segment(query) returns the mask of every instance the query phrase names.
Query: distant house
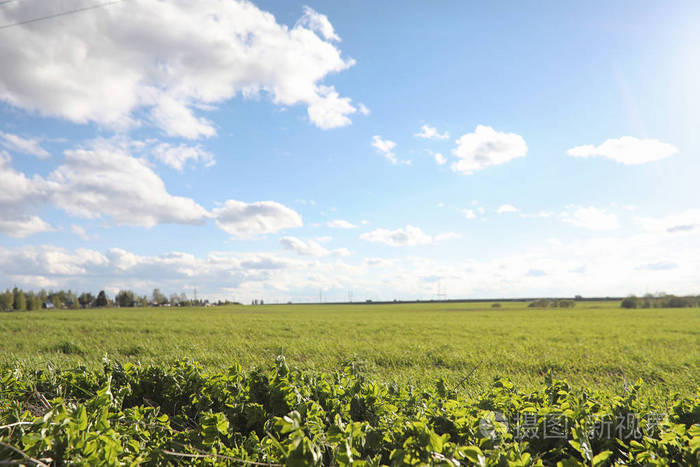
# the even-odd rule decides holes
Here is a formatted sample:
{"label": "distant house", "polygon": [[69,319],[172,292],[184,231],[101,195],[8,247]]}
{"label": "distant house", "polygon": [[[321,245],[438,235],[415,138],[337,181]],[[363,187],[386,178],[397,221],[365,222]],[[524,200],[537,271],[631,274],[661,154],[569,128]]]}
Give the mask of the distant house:
{"label": "distant house", "polygon": [[47,309],[54,309],[55,307],[53,303],[48,301],[47,301],[42,304],[42,308]]}

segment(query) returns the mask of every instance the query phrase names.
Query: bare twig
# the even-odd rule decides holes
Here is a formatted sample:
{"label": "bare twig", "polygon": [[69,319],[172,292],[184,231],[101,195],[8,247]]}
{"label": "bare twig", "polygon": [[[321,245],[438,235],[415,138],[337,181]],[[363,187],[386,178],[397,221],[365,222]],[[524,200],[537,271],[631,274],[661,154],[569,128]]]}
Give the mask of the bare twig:
{"label": "bare twig", "polygon": [[44,407],[47,410],[51,410],[52,408],[47,399],[35,388],[34,393],[36,397]]}
{"label": "bare twig", "polygon": [[15,452],[23,457],[27,461],[32,462],[37,465],[43,467],[49,467],[48,465],[40,460],[35,459],[31,457],[21,450],[15,447],[4,442],[0,441],[0,446],[3,446]]}
{"label": "bare twig", "polygon": [[34,423],[32,422],[20,421],[11,424],[0,426],[0,430],[10,428],[17,426],[26,425],[31,425]]}
{"label": "bare twig", "polygon": [[469,373],[451,390],[454,391],[464,384],[475,372],[481,365],[484,361],[479,361],[474,367]]}

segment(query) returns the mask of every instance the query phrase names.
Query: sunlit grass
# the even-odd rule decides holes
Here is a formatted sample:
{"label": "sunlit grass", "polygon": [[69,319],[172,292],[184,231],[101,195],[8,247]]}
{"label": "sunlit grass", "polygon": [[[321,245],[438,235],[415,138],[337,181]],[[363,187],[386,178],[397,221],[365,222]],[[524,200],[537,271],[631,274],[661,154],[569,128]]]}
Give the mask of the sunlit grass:
{"label": "sunlit grass", "polygon": [[696,309],[620,309],[618,303],[582,302],[573,309],[531,309],[520,303],[503,303],[503,308],[491,308],[491,303],[437,303],[378,305],[275,305],[251,307],[113,309],[48,311],[0,314],[1,363],[13,365],[19,362],[30,367],[73,367],[80,365],[99,367],[104,356],[122,361],[162,363],[184,358],[195,360],[210,368],[221,369],[236,361],[245,368],[271,364],[277,355],[284,354],[290,364],[317,371],[332,371],[352,361],[373,377],[385,381],[408,381],[418,385],[430,383],[441,377],[455,383],[469,374],[468,386],[482,389],[495,377],[504,375],[523,387],[535,387],[548,370],[578,386],[621,391],[626,381],[644,380],[646,394],[694,393],[700,385],[700,312]]}

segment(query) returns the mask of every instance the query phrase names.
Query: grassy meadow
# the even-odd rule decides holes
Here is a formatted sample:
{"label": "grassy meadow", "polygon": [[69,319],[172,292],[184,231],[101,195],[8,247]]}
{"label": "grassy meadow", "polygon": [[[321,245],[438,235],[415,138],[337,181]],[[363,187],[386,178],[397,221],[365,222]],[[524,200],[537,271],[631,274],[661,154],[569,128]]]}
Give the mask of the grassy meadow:
{"label": "grassy meadow", "polygon": [[692,395],[700,388],[700,312],[696,309],[621,309],[618,302],[582,302],[572,309],[531,309],[524,303],[503,302],[501,308],[492,308],[490,303],[457,303],[233,306],[206,308],[153,308],[65,310],[5,313],[0,315],[0,365],[15,366],[18,362],[29,368],[73,368],[79,365],[99,368],[105,355],[115,360],[159,364],[184,358],[194,360],[209,369],[223,369],[236,361],[245,368],[271,365],[277,355],[284,354],[289,364],[313,371],[333,371],[352,361],[375,380],[409,382],[416,385],[431,384],[442,376],[453,385],[467,376],[467,388],[481,389],[489,385],[495,376],[507,377],[524,389],[541,384],[545,373],[551,369],[556,377],[568,380],[573,386],[621,391],[626,381],[644,380],[644,393],[660,398],[673,392]]}

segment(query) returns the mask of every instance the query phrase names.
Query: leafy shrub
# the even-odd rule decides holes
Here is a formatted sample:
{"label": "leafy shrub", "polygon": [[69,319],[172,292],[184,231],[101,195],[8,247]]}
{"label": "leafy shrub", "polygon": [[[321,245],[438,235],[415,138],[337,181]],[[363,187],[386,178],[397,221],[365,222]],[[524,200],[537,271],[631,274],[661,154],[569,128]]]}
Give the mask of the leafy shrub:
{"label": "leafy shrub", "polygon": [[[638,397],[639,384],[628,387],[623,395],[575,389],[548,374],[541,388],[525,394],[507,380],[497,379],[491,388],[478,395],[467,395],[439,381],[432,390],[415,391],[411,386],[376,384],[349,367],[333,374],[309,374],[288,367],[281,357],[273,369],[244,372],[236,364],[224,372],[205,374],[196,363],[180,362],[165,368],[106,362],[103,371],[76,370],[27,372],[10,366],[0,371],[0,459],[9,464],[96,465],[169,465],[180,463],[203,465],[366,465],[500,465],[697,465],[700,461],[700,395],[687,399],[676,395],[657,403]],[[620,420],[625,431],[606,433],[602,426]],[[562,426],[558,436],[546,436],[554,419]]]}
{"label": "leafy shrub", "polygon": [[73,343],[69,341],[62,341],[47,348],[48,351],[60,353],[68,355],[83,355],[86,353],[84,349],[78,345]]}

